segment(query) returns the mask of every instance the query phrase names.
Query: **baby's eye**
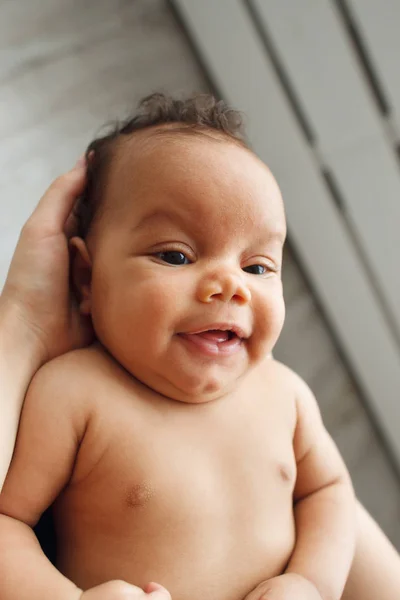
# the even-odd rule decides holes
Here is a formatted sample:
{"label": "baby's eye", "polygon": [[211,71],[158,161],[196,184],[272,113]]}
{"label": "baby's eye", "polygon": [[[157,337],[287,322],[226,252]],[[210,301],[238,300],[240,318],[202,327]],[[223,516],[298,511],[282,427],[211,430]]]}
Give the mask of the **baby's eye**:
{"label": "baby's eye", "polygon": [[250,265],[246,267],[243,268],[244,271],[253,274],[258,275],[262,275],[267,273],[268,269],[263,265],[259,264],[254,264],[256,265]]}
{"label": "baby's eye", "polygon": [[167,263],[173,265],[183,265],[190,264],[189,260],[183,252],[177,251],[165,251],[156,253],[156,257]]}

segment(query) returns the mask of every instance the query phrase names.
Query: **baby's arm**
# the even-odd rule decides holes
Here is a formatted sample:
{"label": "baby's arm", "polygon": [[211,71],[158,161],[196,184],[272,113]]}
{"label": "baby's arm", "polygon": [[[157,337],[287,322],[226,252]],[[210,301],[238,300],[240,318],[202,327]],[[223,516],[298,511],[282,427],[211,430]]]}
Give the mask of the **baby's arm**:
{"label": "baby's arm", "polygon": [[265,598],[272,600],[337,600],[341,598],[353,558],[355,542],[355,502],[349,475],[335,445],[323,425],[317,404],[310,390],[298,377],[293,374],[296,392],[297,418],[294,439],[294,450],[297,466],[297,477],[294,493],[294,509],[296,528],[296,544],[284,574],[262,583],[247,596],[246,600],[258,600]]}
{"label": "baby's arm", "polygon": [[355,499],[349,475],[342,459],[332,439],[324,427],[316,401],[306,384],[296,377],[297,383],[297,423],[294,438],[294,449],[297,465],[297,479],[294,492],[294,507],[296,526],[296,546],[285,572],[301,575],[315,586],[324,600],[340,600],[353,559],[355,544]]}
{"label": "baby's arm", "polygon": [[2,600],[43,600],[56,598],[60,600],[74,600],[80,597],[81,591],[60,573],[46,558],[32,530],[42,513],[55,499],[71,477],[77,449],[86,425],[84,406],[72,401],[66,402],[66,391],[72,387],[67,374],[57,367],[59,360],[45,366],[34,378],[25,400],[13,459],[0,498],[0,596]]}

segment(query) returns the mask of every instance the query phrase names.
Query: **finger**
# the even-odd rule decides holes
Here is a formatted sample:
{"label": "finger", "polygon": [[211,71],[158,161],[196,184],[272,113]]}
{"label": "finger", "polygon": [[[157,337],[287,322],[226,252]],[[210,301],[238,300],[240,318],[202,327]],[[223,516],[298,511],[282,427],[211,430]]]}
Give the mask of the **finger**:
{"label": "finger", "polygon": [[78,222],[77,217],[74,213],[76,203],[75,203],[72,209],[72,210],[68,216],[64,226],[64,232],[66,236],[68,239],[76,235],[77,234],[78,226]]}
{"label": "finger", "polygon": [[165,588],[159,584],[154,582],[150,582],[144,587],[144,591],[147,593],[149,593],[160,590],[165,590]]}
{"label": "finger", "polygon": [[50,186],[39,202],[39,203],[26,224],[30,227],[40,226],[42,232],[44,226],[47,234],[58,233],[63,230],[65,224],[72,210],[77,197],[83,192],[86,178],[86,166],[78,163],[73,169],[57,178]]}
{"label": "finger", "polygon": [[148,596],[154,600],[171,600],[171,596],[167,589],[161,585],[154,582],[149,582],[144,589]]}

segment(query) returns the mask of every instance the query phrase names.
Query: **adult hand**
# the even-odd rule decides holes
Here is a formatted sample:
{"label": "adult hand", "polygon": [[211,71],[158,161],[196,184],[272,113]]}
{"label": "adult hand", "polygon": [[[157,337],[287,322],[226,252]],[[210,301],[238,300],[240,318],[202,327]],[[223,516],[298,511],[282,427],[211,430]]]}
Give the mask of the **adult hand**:
{"label": "adult hand", "polygon": [[12,316],[10,328],[17,328],[19,337],[25,337],[36,354],[38,366],[67,351],[88,344],[93,336],[90,322],[80,317],[75,300],[71,294],[69,282],[69,258],[68,239],[76,233],[76,224],[72,212],[76,199],[83,190],[85,184],[86,162],[81,158],[73,170],[55,179],[22,229],[0,300],[0,308],[2,315],[6,314]]}

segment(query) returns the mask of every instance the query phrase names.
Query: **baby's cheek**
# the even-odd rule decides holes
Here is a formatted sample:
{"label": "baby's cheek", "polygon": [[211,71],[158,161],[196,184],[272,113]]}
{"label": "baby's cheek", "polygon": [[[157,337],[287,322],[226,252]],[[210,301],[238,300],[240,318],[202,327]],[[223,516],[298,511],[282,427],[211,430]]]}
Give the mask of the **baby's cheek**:
{"label": "baby's cheek", "polygon": [[285,319],[285,306],[282,294],[277,294],[270,297],[269,301],[264,309],[264,314],[262,332],[267,352],[272,351],[281,333]]}
{"label": "baby's cheek", "polygon": [[[91,314],[94,327],[97,335],[99,335],[99,330],[101,331],[106,324],[102,323],[109,314],[114,302],[110,292],[112,288],[109,284],[107,279],[101,271],[97,271],[92,278],[91,295]],[[106,306],[109,310],[104,310]]]}
{"label": "baby's cheek", "polygon": [[276,341],[278,339],[283,327],[285,319],[286,310],[284,300],[282,294],[279,299],[277,299],[275,308],[274,313],[275,313],[273,319],[275,323],[276,335]]}
{"label": "baby's cheek", "polygon": [[141,295],[145,309],[150,311],[154,317],[168,322],[168,326],[185,316],[188,310],[191,310],[190,301],[190,292],[184,282],[178,280],[178,278],[170,278],[170,280],[162,281],[147,282],[142,288]]}
{"label": "baby's cheek", "polygon": [[92,321],[98,338],[107,348],[110,343],[125,344],[131,337],[141,310],[141,306],[136,299],[137,292],[136,287],[133,282],[128,279],[121,276],[118,271],[102,270],[98,269],[92,285],[93,296],[92,307]]}

